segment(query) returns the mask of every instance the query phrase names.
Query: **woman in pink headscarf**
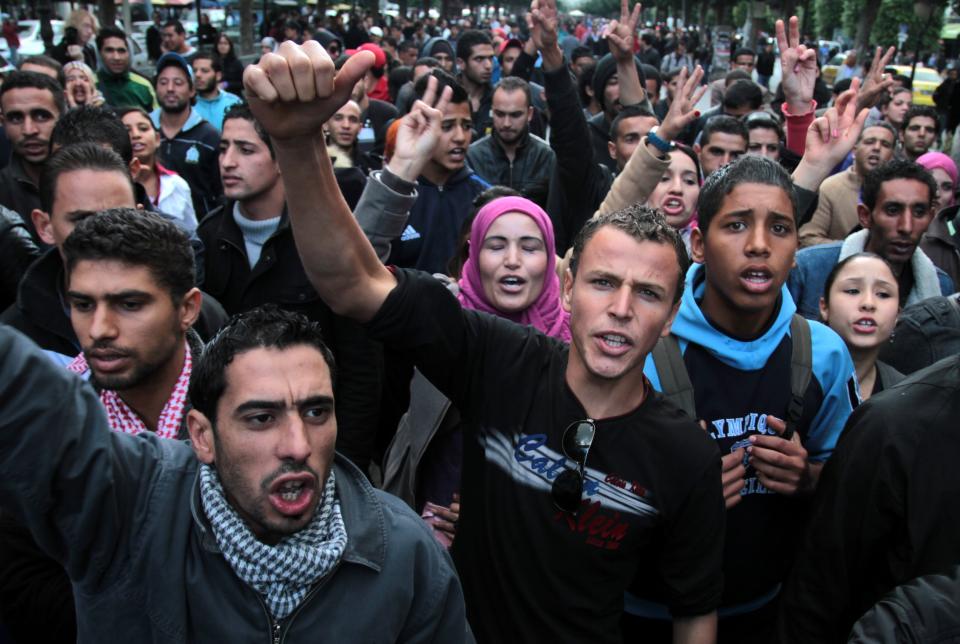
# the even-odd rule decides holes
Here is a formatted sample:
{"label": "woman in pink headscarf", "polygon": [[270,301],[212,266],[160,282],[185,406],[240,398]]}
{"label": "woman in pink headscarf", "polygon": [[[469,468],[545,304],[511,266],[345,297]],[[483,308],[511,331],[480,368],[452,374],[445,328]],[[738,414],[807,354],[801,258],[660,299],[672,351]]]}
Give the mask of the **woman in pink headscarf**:
{"label": "woman in pink headscarf", "polygon": [[[519,324],[532,326],[547,335],[565,342],[570,342],[569,314],[562,308],[560,284],[556,271],[556,251],[553,227],[550,218],[538,205],[521,196],[504,196],[493,199],[481,207],[472,221],[465,260],[455,290],[463,307],[496,315]],[[459,490],[462,449],[461,421],[458,410],[418,372],[411,383],[411,403],[399,426],[384,461],[384,489],[408,501],[432,527],[438,540],[448,548],[452,543],[459,514]],[[479,200],[506,189],[499,186],[484,193]]]}
{"label": "woman in pink headscarf", "polygon": [[931,172],[937,187],[937,199],[939,211],[929,226],[920,243],[921,249],[937,267],[945,271],[953,280],[955,285],[960,284],[960,248],[957,243],[957,232],[960,228],[960,220],[957,219],[958,207],[955,196],[958,185],[958,169],[951,157],[941,152],[928,152],[918,158],[917,163]]}
{"label": "woman in pink headscarf", "polygon": [[511,196],[496,199],[483,206],[473,220],[469,241],[469,254],[460,278],[458,299],[464,307],[494,314],[520,324],[533,326],[545,334],[570,342],[569,315],[561,306],[559,281],[555,269],[556,259],[553,227],[548,215],[535,203],[522,197]]}

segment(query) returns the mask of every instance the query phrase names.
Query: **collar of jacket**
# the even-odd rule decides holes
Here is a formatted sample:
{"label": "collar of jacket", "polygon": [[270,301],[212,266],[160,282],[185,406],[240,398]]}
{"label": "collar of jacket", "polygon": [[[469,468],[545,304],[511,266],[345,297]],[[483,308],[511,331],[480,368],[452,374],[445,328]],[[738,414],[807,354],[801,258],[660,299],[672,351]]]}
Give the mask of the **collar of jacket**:
{"label": "collar of jacket", "polygon": [[62,290],[64,277],[64,267],[62,259],[56,247],[51,247],[31,264],[21,281],[18,289],[17,306],[25,317],[38,326],[64,339],[79,350],[80,348],[68,316]]}
{"label": "collar of jacket", "polygon": [[[184,133],[188,132],[195,127],[201,124],[204,120],[200,114],[191,106],[188,118],[181,128],[179,133]],[[155,127],[159,130],[161,129],[160,117],[161,115],[161,108],[157,108],[152,112],[150,113],[150,117],[153,122]]]}
{"label": "collar of jacket", "polygon": [[957,245],[947,226],[947,221],[955,221],[955,225],[960,224],[956,221],[958,212],[960,212],[960,204],[941,209],[929,226],[925,234],[956,249]]}
{"label": "collar of jacket", "polygon": [[603,133],[604,137],[609,141],[609,134],[611,125],[609,120],[607,119],[605,111],[602,110],[588,120],[588,124],[595,129]]}
{"label": "collar of jacket", "polygon": [[[336,490],[348,539],[343,556],[344,561],[365,566],[377,572],[381,571],[385,561],[388,536],[386,518],[381,504],[372,485],[354,464],[339,454],[335,454],[332,466],[336,476]],[[199,470],[198,466],[191,496],[191,510],[195,527],[199,534],[201,546],[206,552],[217,553],[221,552],[208,520],[203,510],[200,495]]]}
{"label": "collar of jacket", "polygon": [[[532,136],[533,136],[528,127],[526,134],[517,146],[515,153],[518,158],[529,145]],[[493,130],[490,135],[495,148],[502,157],[507,159],[506,152],[500,140],[500,137],[496,134],[496,130]]]}
{"label": "collar of jacket", "polygon": [[8,167],[5,171],[14,179],[30,192],[34,194],[38,194],[38,188],[29,177],[23,168],[23,160],[15,152],[12,153]]}
{"label": "collar of jacket", "polygon": [[[215,209],[203,218],[201,225],[208,221],[213,222],[215,218],[219,218],[216,229],[218,241],[226,242],[245,252],[245,245],[242,232],[233,217],[233,213],[236,202],[235,200],[225,200],[222,206]],[[286,202],[277,228],[264,245],[265,248],[273,239],[285,233],[290,229],[290,225]]]}
{"label": "collar of jacket", "polygon": [[[468,180],[474,173],[472,169],[466,163],[463,167],[448,178],[443,187],[445,190],[452,186]],[[417,180],[419,184],[434,187],[439,187],[432,182],[423,175],[420,175]]]}
{"label": "collar of jacket", "polygon": [[130,73],[129,68],[118,74],[112,72],[102,66],[97,71],[97,77],[99,81],[110,83],[124,83],[130,79]]}

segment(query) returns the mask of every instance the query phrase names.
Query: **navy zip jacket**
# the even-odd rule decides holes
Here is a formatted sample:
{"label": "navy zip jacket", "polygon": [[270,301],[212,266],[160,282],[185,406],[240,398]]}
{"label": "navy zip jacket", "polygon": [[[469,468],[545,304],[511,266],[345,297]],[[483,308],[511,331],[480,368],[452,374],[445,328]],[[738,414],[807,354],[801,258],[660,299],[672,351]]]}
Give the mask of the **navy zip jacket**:
{"label": "navy zip jacket", "polygon": [[491,186],[466,165],[451,176],[443,186],[437,186],[421,175],[418,179],[418,197],[411,211],[407,226],[399,239],[393,241],[389,258],[390,263],[402,268],[413,268],[429,272],[446,274],[449,262],[457,253],[460,233],[463,223],[473,211],[473,201],[475,197]]}

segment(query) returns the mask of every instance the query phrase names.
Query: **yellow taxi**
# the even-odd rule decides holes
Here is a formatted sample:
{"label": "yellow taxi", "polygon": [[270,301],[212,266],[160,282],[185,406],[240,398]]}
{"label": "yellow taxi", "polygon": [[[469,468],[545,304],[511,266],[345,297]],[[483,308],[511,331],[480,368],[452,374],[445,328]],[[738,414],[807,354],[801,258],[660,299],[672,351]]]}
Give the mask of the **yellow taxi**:
{"label": "yellow taxi", "polygon": [[[919,65],[916,68],[913,84],[912,103],[916,105],[934,105],[933,96],[934,92],[943,80],[939,73],[934,69]],[[885,73],[900,74],[910,77],[912,67],[908,65],[889,65],[884,69]]]}

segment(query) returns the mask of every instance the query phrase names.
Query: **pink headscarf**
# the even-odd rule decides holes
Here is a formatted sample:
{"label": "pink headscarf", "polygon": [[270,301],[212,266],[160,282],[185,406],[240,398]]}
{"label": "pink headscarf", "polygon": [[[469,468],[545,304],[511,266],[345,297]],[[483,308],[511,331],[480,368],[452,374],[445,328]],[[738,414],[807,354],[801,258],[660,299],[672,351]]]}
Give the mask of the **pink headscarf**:
{"label": "pink headscarf", "polygon": [[[570,342],[569,314],[562,308],[560,301],[560,284],[555,268],[556,258],[555,241],[552,223],[548,216],[538,205],[523,197],[503,197],[491,201],[478,212],[471,226],[471,252],[463,268],[458,299],[465,308],[487,312],[523,325],[531,325],[547,335]],[[480,249],[487,232],[495,220],[502,215],[515,212],[525,214],[535,222],[543,235],[547,254],[547,264],[542,291],[534,302],[521,313],[506,314],[495,308],[487,301],[482,284],[479,266]]]}
{"label": "pink headscarf", "polygon": [[951,157],[941,152],[927,152],[919,157],[916,162],[925,168],[929,171],[938,168],[942,169],[949,175],[956,187],[958,179],[958,170],[957,166]]}

